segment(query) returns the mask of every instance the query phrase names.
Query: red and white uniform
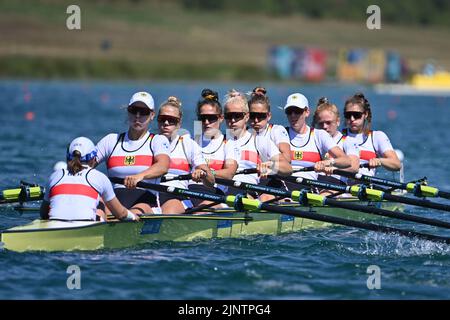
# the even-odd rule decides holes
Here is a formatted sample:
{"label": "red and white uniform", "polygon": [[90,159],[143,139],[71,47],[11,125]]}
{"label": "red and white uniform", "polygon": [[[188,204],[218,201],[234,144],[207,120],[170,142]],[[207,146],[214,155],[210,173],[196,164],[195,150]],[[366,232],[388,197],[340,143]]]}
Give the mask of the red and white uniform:
{"label": "red and white uniform", "polygon": [[280,125],[279,125],[268,123],[265,129],[261,130],[257,133],[258,136],[262,136],[269,137],[275,144],[277,146],[281,143],[285,143],[289,144],[290,142],[289,136],[287,131],[286,128]]}
{"label": "red and white uniform", "polygon": [[223,169],[226,161],[229,160],[233,160],[238,162],[238,158],[236,152],[234,141],[230,140],[226,140],[224,135],[221,134],[219,137],[212,139],[207,139],[202,135],[197,143],[200,145],[203,156],[210,169],[215,170],[219,170]]}
{"label": "red and white uniform", "polygon": [[[209,168],[213,170],[219,170],[223,169],[226,161],[234,161],[239,162],[238,153],[233,140],[228,140],[222,134],[216,138],[213,139],[205,138],[202,134],[196,142],[200,145],[203,156]],[[221,189],[226,189],[226,187],[221,185],[217,185],[215,186]],[[200,184],[202,183],[197,183],[191,180],[188,184]]]}
{"label": "red and white uniform", "polygon": [[[324,130],[311,128],[308,125],[306,134],[299,134],[289,127],[288,132],[290,138],[291,156],[291,164],[294,170],[302,168],[314,166],[316,162],[318,162],[325,158],[328,151],[332,148],[337,146],[329,134]],[[302,177],[310,179],[317,179],[318,175],[315,171],[309,172],[297,172],[293,174],[293,176]]]}
{"label": "red and white uniform", "polygon": [[75,220],[96,220],[96,210],[101,196],[106,202],[112,200],[115,196],[112,185],[106,175],[97,170],[88,167],[74,175],[70,174],[67,169],[58,170],[53,172],[49,179],[47,186],[48,193],[45,194],[44,199],[49,202],[50,206],[49,215],[50,219]]}
{"label": "red and white uniform", "polygon": [[[357,146],[359,152],[360,164],[368,163],[370,159],[382,157],[385,152],[390,150],[394,151],[391,143],[389,139],[385,133],[381,131],[370,131],[368,135],[362,133],[356,134],[352,133],[346,129],[344,129],[343,134],[349,137],[353,138]],[[360,168],[359,173],[371,176],[375,175],[376,169]]]}
{"label": "red and white uniform", "polygon": [[[128,133],[116,134],[109,134],[97,143],[97,162],[106,161],[108,176],[113,177],[125,178],[127,176],[137,174],[149,168],[154,163],[154,157],[163,154],[169,155],[169,141],[164,135],[155,135],[148,132],[140,140],[129,140]],[[159,179],[142,180],[149,183],[159,183]],[[119,184],[115,184],[114,188],[124,188],[124,186]]]}
{"label": "red and white uniform", "polygon": [[[177,135],[170,143],[170,163],[169,170],[166,176],[171,177],[188,174],[192,172],[195,167],[206,163],[199,145],[187,134],[182,136]],[[174,180],[162,183],[161,184],[163,185],[186,189],[187,189],[189,182],[188,180]]]}
{"label": "red and white uniform", "polygon": [[[238,158],[238,171],[255,168],[259,162],[260,163],[269,161],[274,157],[280,153],[278,148],[269,138],[262,136],[256,136],[248,131],[240,138],[234,140],[235,145]],[[259,184],[259,178],[257,174],[241,174],[233,176],[233,180],[255,184]]]}

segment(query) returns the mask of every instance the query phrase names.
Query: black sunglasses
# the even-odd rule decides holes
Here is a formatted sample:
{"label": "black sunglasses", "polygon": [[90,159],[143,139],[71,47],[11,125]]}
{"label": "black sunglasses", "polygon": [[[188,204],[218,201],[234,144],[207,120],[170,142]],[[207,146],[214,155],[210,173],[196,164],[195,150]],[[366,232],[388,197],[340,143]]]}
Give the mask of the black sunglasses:
{"label": "black sunglasses", "polygon": [[290,115],[293,113],[297,115],[302,115],[306,109],[307,108],[300,108],[294,107],[290,107],[285,110],[285,114],[289,116]]}
{"label": "black sunglasses", "polygon": [[151,110],[148,108],[142,107],[131,106],[127,108],[129,113],[136,115],[138,112],[140,115],[147,116],[151,113]]}
{"label": "black sunglasses", "polygon": [[213,123],[218,121],[220,115],[218,114],[202,114],[198,115],[198,120],[202,122],[205,122],[207,119],[209,123]]}
{"label": "black sunglasses", "polygon": [[163,123],[163,124],[167,122],[170,125],[177,125],[179,123],[180,119],[176,117],[165,115],[159,115],[157,119],[158,123]]}
{"label": "black sunglasses", "polygon": [[243,119],[245,117],[246,113],[244,112],[229,112],[224,114],[224,117],[226,120],[230,120],[234,119],[235,121],[239,121]]}
{"label": "black sunglasses", "polygon": [[356,120],[362,118],[362,117],[364,113],[362,112],[351,111],[348,111],[344,112],[344,115],[345,119],[350,120],[352,116]]}
{"label": "black sunglasses", "polygon": [[266,112],[250,112],[249,114],[249,118],[252,120],[258,119],[259,120],[263,120],[267,119],[268,115],[268,113]]}

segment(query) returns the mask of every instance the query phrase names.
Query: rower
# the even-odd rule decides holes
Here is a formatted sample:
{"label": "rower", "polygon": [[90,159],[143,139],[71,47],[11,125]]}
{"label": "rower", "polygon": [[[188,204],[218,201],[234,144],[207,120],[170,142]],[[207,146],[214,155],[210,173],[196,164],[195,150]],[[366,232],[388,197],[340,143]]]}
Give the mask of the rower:
{"label": "rower", "polygon": [[[311,128],[305,123],[310,113],[309,102],[303,94],[295,93],[288,96],[284,110],[290,125],[287,129],[290,138],[291,150],[291,162],[294,169],[299,169],[307,167],[314,167],[315,172],[294,172],[294,176],[314,179],[318,179],[318,172],[323,172],[330,175],[335,167],[342,169],[351,167],[351,160],[325,130]],[[286,182],[288,189],[293,190],[298,189],[298,185]],[[324,158],[326,154],[329,154],[329,159]]]}
{"label": "rower", "polygon": [[[181,103],[178,98],[171,96],[160,106],[157,119],[160,133],[166,137],[170,142],[170,164],[167,178],[183,175],[192,174],[192,180],[196,182],[201,182],[210,188],[213,188],[214,182],[214,177],[203,156],[201,148],[194,140],[190,138],[189,134],[181,135],[179,133],[182,121],[182,114]],[[184,198],[168,194],[160,193],[159,198],[160,207],[163,214],[177,214],[184,213],[186,208],[190,206],[186,203]],[[187,189],[189,184],[188,180],[171,180],[173,181],[163,182],[162,185],[170,186]]]}
{"label": "rower", "polygon": [[[277,147],[286,160],[290,163],[290,143],[288,134],[285,128],[286,127],[268,122],[271,120],[272,116],[269,97],[267,95],[267,90],[261,86],[254,88],[248,101],[249,109],[249,122],[250,126],[257,136],[264,136],[269,138]],[[260,185],[280,188],[284,187],[283,183],[280,179],[270,178],[260,178]],[[260,195],[260,200],[265,201],[272,200],[274,196],[266,194]]]}
{"label": "rower", "polygon": [[[351,167],[343,170],[353,172],[358,172],[359,168],[359,152],[357,148],[356,143],[353,138],[344,136],[338,129],[340,124],[340,118],[339,111],[336,105],[330,102],[327,97],[321,97],[318,102],[314,114],[312,127],[325,130],[332,138],[335,143],[343,150],[346,155],[348,155],[351,161]],[[347,179],[336,175],[326,176],[328,175],[320,174],[318,180],[327,182],[345,184]],[[325,159],[330,159],[331,155],[325,153]]]}
{"label": "rower", "polygon": [[[249,110],[247,98],[244,94],[235,90],[231,90],[228,94],[226,98],[224,115],[228,129],[226,134],[235,142],[238,153],[239,165],[238,170],[257,168],[258,174],[237,175],[232,179],[239,181],[258,184],[261,177],[266,177],[270,174],[275,173],[285,176],[292,174],[292,168],[288,160],[282,154],[273,141],[268,137],[247,131],[247,123],[249,119]],[[234,194],[239,193],[239,190],[230,187],[229,193]]]}
{"label": "rower", "polygon": [[100,202],[101,197],[108,208],[116,218],[123,220],[138,220],[137,216],[125,208],[116,197],[111,183],[107,177],[101,172],[92,168],[95,163],[96,149],[92,141],[84,137],[78,137],[71,142],[68,148],[67,155],[67,168],[60,169],[53,172],[49,179],[46,190],[50,190],[45,195],[40,209],[41,219],[74,220],[106,220],[104,208]]}
{"label": "rower", "polygon": [[[197,115],[198,119],[201,123],[201,134],[195,137],[195,141],[200,145],[203,156],[212,173],[216,177],[226,179],[232,179],[236,172],[238,165],[237,151],[234,142],[226,139],[220,130],[220,126],[224,119],[222,111],[222,107],[219,101],[218,93],[210,89],[204,89],[201,94],[202,98],[197,102]],[[228,188],[222,185],[218,186],[216,185],[214,190],[200,183],[196,183],[190,180],[189,189],[200,192],[212,192],[223,195]],[[194,206],[205,205],[212,202],[196,199],[191,199]]]}
{"label": "rower", "polygon": [[343,135],[354,138],[358,146],[359,152],[360,164],[368,164],[370,168],[360,168],[359,173],[367,175],[374,176],[376,168],[381,166],[390,171],[399,171],[401,168],[401,163],[388,137],[384,132],[371,130],[372,120],[372,116],[371,107],[369,102],[362,93],[357,93],[345,102],[344,115],[347,127],[343,131]]}
{"label": "rower", "polygon": [[109,134],[99,141],[97,145],[98,152],[96,159],[97,163],[106,162],[108,176],[124,178],[124,185],[115,183],[114,187],[118,198],[127,208],[136,213],[151,213],[158,207],[157,198],[158,193],[147,189],[136,188],[136,184],[140,181],[151,183],[159,183],[159,177],[165,174],[169,167],[169,141],[163,135],[153,134],[148,131],[149,124],[154,118],[155,114],[153,97],[148,92],[136,92],[130,99],[127,110],[129,127],[127,132]]}

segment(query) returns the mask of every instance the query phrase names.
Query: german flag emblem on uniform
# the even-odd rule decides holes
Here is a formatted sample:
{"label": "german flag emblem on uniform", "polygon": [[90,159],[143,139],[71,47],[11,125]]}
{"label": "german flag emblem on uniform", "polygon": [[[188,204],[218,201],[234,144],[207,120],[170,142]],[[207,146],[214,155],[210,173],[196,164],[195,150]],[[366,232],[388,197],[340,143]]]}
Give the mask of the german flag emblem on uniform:
{"label": "german flag emblem on uniform", "polygon": [[135,156],[126,156],[124,160],[124,165],[129,166],[134,165],[135,163]]}
{"label": "german flag emblem on uniform", "polygon": [[302,160],[303,158],[303,152],[301,151],[295,151],[294,154],[294,160]]}

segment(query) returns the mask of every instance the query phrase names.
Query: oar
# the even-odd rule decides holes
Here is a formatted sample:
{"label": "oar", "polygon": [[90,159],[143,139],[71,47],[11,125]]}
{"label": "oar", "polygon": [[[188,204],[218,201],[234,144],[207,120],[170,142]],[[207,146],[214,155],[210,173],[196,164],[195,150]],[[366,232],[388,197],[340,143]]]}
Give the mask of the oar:
{"label": "oar", "polygon": [[340,170],[334,170],[333,173],[339,175],[349,178],[361,181],[365,183],[370,183],[383,185],[388,186],[392,188],[405,190],[413,194],[418,197],[440,197],[450,199],[450,192],[442,191],[435,187],[429,186],[424,185],[419,182],[415,183],[412,182],[408,183],[404,183],[392,180],[385,179],[377,177],[373,177],[357,173],[351,173],[346,171]]}
{"label": "oar", "polygon": [[374,207],[366,206],[340,201],[320,195],[309,193],[305,191],[287,191],[281,189],[247,183],[231,180],[217,178],[216,182],[220,184],[231,186],[246,190],[256,191],[289,198],[294,200],[305,206],[323,206],[327,205],[331,207],[335,207],[364,212],[366,213],[389,217],[401,220],[413,222],[450,229],[450,222],[441,221],[439,220],[396,212]]}
{"label": "oar", "polygon": [[42,200],[44,196],[45,192],[45,188],[39,185],[31,184],[21,181],[21,186],[17,188],[2,190],[4,191],[0,191],[0,203],[11,203],[18,202],[22,203],[26,201],[33,201]]}
{"label": "oar", "polygon": [[372,189],[362,185],[357,185],[349,186],[336,184],[299,177],[295,177],[291,176],[287,177],[276,175],[277,178],[307,186],[312,186],[322,188],[329,190],[339,191],[345,193],[349,193],[357,197],[361,200],[381,201],[385,200],[423,207],[446,211],[450,212],[450,205],[436,203],[426,200],[418,199],[395,195],[379,190]]}
{"label": "oar", "polygon": [[[172,176],[165,176],[161,177],[161,182],[166,182],[178,180],[188,180],[192,179],[192,175],[190,174],[184,174],[186,175]],[[235,175],[246,174],[252,174],[257,173],[257,169],[256,168],[252,168],[250,169],[244,169],[236,172]]]}
{"label": "oar", "polygon": [[[253,174],[258,172],[256,168],[252,168],[248,169],[244,169],[236,172],[235,175],[246,174]],[[292,173],[303,172],[305,172],[314,171],[314,167],[305,167],[307,168],[302,168],[293,170]],[[269,176],[270,178],[270,175]]]}
{"label": "oar", "polygon": [[[357,221],[315,213],[303,211],[297,209],[289,208],[267,204],[255,199],[250,199],[243,197],[231,195],[226,196],[193,191],[184,189],[155,184],[141,182],[136,183],[138,187],[151,189],[156,191],[169,193],[177,195],[188,196],[211,201],[222,202],[240,211],[265,210],[269,213],[279,213],[307,219],[359,228],[367,230],[380,232],[389,234],[394,233],[409,237],[414,237],[426,240],[450,244],[450,238],[446,237],[422,233],[385,226]],[[117,178],[110,178],[111,182],[122,184],[124,183],[123,179]]]}

